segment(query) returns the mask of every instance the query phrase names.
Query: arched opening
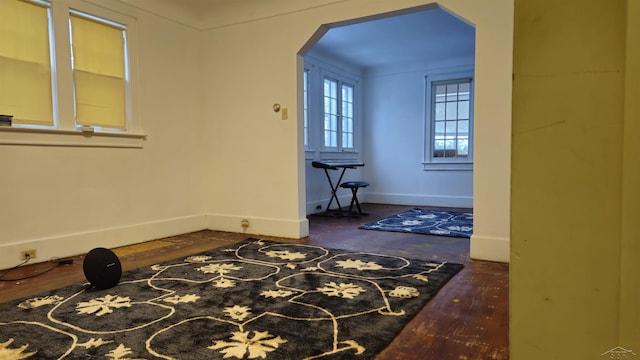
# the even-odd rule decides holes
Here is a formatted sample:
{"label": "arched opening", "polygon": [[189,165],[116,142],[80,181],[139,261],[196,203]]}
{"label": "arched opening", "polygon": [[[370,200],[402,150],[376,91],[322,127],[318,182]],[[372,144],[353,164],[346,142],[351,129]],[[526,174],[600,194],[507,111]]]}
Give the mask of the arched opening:
{"label": "arched opening", "polygon": [[[474,208],[481,233],[473,232],[471,257],[508,262],[509,236],[509,164],[499,157],[489,158],[488,150],[503,149],[507,159],[511,140],[507,135],[496,144],[493,140],[480,144],[477,135],[489,140],[497,134],[505,135],[509,129],[510,89],[501,79],[511,70],[488,62],[485,58],[499,56],[503,49],[507,59],[512,49],[506,45],[496,53],[495,42],[491,43],[487,35],[497,31],[487,23],[483,35],[478,35],[472,22],[464,19],[477,17],[485,24],[487,14],[479,8],[470,9],[472,17],[454,13],[436,3],[404,10],[322,25],[299,52],[299,77],[322,83],[328,74],[342,76],[356,84],[356,100],[360,100],[354,111],[359,114],[354,125],[354,148],[326,147],[324,118],[321,88],[306,82],[307,92],[299,95],[300,126],[304,135],[305,182],[300,188],[305,191],[303,209],[308,214],[323,210],[332,194],[323,173],[309,166],[312,160],[332,158],[361,160],[367,165],[344,175],[350,181],[349,175],[375,183],[361,195],[366,202]],[[428,90],[432,79],[442,79],[447,76],[463,77],[471,73],[476,99],[473,110],[475,126],[469,125],[471,151],[468,160],[433,169],[429,167],[433,161],[434,128],[430,127]],[[486,82],[487,78],[500,75],[500,80],[492,84]],[[481,76],[485,81],[481,86],[474,80]],[[485,165],[478,176],[478,162]],[[486,171],[499,170],[493,178]],[[344,193],[338,197],[346,199],[350,194]],[[478,48],[482,48],[484,55],[478,55]],[[479,67],[479,57],[484,65]]]}
{"label": "arched opening", "polygon": [[[463,75],[473,77],[475,49],[475,28],[436,5],[431,5],[409,12],[385,14],[375,18],[359,19],[352,22],[328,25],[313,47],[305,54],[303,79],[305,160],[339,159],[365,162],[367,166],[344,174],[366,179],[374,185],[363,195],[368,201],[391,204],[471,208],[473,204],[473,151],[467,151],[458,156],[445,159],[440,156],[446,144],[447,152],[462,149],[473,140],[471,131],[472,108],[458,121],[456,103],[447,114],[446,123],[443,111],[436,131],[429,105],[431,99],[426,98],[434,79],[454,79]],[[324,210],[332,191],[323,172],[307,166],[306,173],[307,214]],[[445,164],[461,166],[447,171],[428,171],[423,164],[432,163]],[[343,87],[334,100],[327,93],[328,86]],[[333,116],[338,124],[327,124]],[[344,192],[340,198],[347,197],[348,193]]]}

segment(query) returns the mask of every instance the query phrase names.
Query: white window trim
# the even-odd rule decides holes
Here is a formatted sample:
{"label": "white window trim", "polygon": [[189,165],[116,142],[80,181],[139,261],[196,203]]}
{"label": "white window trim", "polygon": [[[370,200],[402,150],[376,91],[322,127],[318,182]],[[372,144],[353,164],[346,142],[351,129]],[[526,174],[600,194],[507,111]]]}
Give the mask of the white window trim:
{"label": "white window trim", "polygon": [[[148,137],[141,130],[139,107],[138,46],[137,42],[138,34],[136,18],[79,0],[51,0],[51,21],[50,30],[52,34],[52,74],[54,122],[53,126],[40,126],[15,124],[10,127],[0,127],[0,145],[35,145],[48,146],[142,148],[143,141]],[[127,130],[117,130],[96,128],[83,128],[75,124],[73,86],[69,26],[70,9],[126,25],[127,39],[127,49],[129,68],[129,94]]]}
{"label": "white window trim", "polygon": [[[473,171],[473,163],[474,125],[475,121],[474,116],[474,99],[475,95],[474,76],[474,71],[473,67],[460,67],[462,68],[435,72],[425,76],[425,127],[423,145],[423,169],[430,171]],[[432,153],[432,128],[433,124],[432,117],[432,83],[434,82],[459,79],[468,78],[472,79],[472,86],[470,107],[471,111],[470,132],[469,157],[456,159],[448,158],[433,158]]]}
{"label": "white window trim", "polygon": [[93,132],[86,130],[66,130],[43,128],[23,127],[13,126],[11,127],[0,127],[0,145],[23,145],[46,146],[77,147],[125,148],[143,148],[143,144],[148,135],[141,134],[106,132]]}
{"label": "white window trim", "polygon": [[[326,147],[322,140],[320,146],[322,152],[339,153],[345,154],[350,153],[354,154],[358,153],[358,130],[360,126],[359,106],[360,102],[360,82],[356,79],[340,73],[324,69],[320,69],[320,84],[321,93],[320,102],[321,106],[320,113],[320,127],[321,135],[320,139],[322,139],[324,135],[324,124],[323,120],[324,112],[324,96],[323,85],[326,78],[337,81],[338,85],[337,93],[341,94],[341,85],[345,84],[353,87],[354,95],[354,111],[353,119],[354,123],[353,144],[353,148],[345,149],[342,146],[341,132],[340,120],[338,123],[338,147]],[[339,96],[337,100],[338,101],[338,105],[341,109],[341,97]],[[343,117],[340,113],[339,118]]]}
{"label": "white window trim", "polygon": [[303,121],[303,131],[307,130],[306,131],[306,139],[302,139],[305,141],[304,146],[305,151],[311,150],[312,131],[311,130],[311,105],[312,93],[311,89],[312,73],[312,68],[305,66],[303,69],[303,83],[304,81],[304,74],[306,74],[306,84],[303,84],[303,88],[306,87],[306,95],[303,89],[303,97],[305,97],[303,101],[306,102],[307,107],[305,110],[303,105],[303,112],[307,111],[305,112],[307,113],[302,115],[305,116],[306,114],[306,128],[304,128],[304,118]]}
{"label": "white window trim", "polygon": [[[309,85],[309,142],[308,146],[305,150],[305,158],[309,160],[314,159],[335,159],[354,160],[358,159],[361,151],[362,125],[362,120],[359,115],[362,113],[361,80],[361,76],[356,69],[351,69],[346,65],[336,63],[332,60],[323,59],[310,56],[306,56],[304,62],[304,68],[310,70]],[[354,132],[354,151],[339,151],[336,149],[324,148],[323,143],[323,81],[325,73],[331,74],[330,77],[337,77],[355,85]]]}

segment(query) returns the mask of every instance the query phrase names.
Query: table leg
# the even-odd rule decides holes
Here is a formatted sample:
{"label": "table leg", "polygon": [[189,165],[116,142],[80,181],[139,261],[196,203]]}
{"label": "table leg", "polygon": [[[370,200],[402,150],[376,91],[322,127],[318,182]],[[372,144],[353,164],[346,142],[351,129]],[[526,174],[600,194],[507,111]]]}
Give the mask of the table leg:
{"label": "table leg", "polygon": [[337,196],[337,193],[338,187],[342,180],[344,174],[347,168],[343,168],[338,180],[334,187],[334,185],[329,174],[327,169],[325,168],[324,170],[327,178],[329,182],[331,189],[331,194],[332,194],[329,202],[326,208],[326,212],[330,210],[330,206],[334,198],[335,198],[336,202],[338,206],[338,213],[342,213],[341,205]]}

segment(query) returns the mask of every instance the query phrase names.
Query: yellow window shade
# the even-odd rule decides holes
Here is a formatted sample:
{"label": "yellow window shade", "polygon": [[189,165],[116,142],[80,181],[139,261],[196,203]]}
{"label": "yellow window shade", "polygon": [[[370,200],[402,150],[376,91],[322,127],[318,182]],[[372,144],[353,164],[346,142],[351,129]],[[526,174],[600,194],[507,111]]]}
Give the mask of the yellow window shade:
{"label": "yellow window shade", "polygon": [[90,125],[108,128],[126,129],[126,85],[125,72],[124,33],[123,29],[82,17],[72,15],[71,17],[74,81],[76,100],[76,122],[83,125]]}
{"label": "yellow window shade", "polygon": [[114,27],[88,19],[76,16],[71,16],[74,60],[74,68],[78,70],[110,76],[124,78],[124,44],[123,29]]}
{"label": "yellow window shade", "polygon": [[13,58],[18,60],[44,64],[48,65],[50,61],[48,25],[48,9],[38,5],[17,0],[0,0],[0,14],[3,14],[0,24],[0,32],[2,41],[0,41],[0,56]]}
{"label": "yellow window shade", "polygon": [[40,5],[16,0],[0,0],[0,12],[3,16],[0,25],[0,113],[13,115],[15,124],[53,125],[53,115],[51,73],[49,39],[49,17],[48,8]]}
{"label": "yellow window shade", "polygon": [[74,73],[74,77],[76,92],[76,119],[79,124],[96,126],[109,128],[126,129],[125,96],[125,84],[123,79],[105,76],[76,70]]}

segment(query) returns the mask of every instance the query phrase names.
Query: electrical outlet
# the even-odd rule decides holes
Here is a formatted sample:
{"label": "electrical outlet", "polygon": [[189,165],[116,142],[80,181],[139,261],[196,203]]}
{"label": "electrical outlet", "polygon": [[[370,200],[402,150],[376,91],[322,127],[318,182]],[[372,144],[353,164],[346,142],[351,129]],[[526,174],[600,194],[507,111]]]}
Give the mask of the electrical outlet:
{"label": "electrical outlet", "polygon": [[21,251],[20,255],[20,259],[22,260],[33,259],[37,257],[37,253],[35,249],[31,249],[27,250]]}
{"label": "electrical outlet", "polygon": [[248,219],[242,219],[241,222],[241,226],[246,229],[247,228],[248,228],[250,224]]}

